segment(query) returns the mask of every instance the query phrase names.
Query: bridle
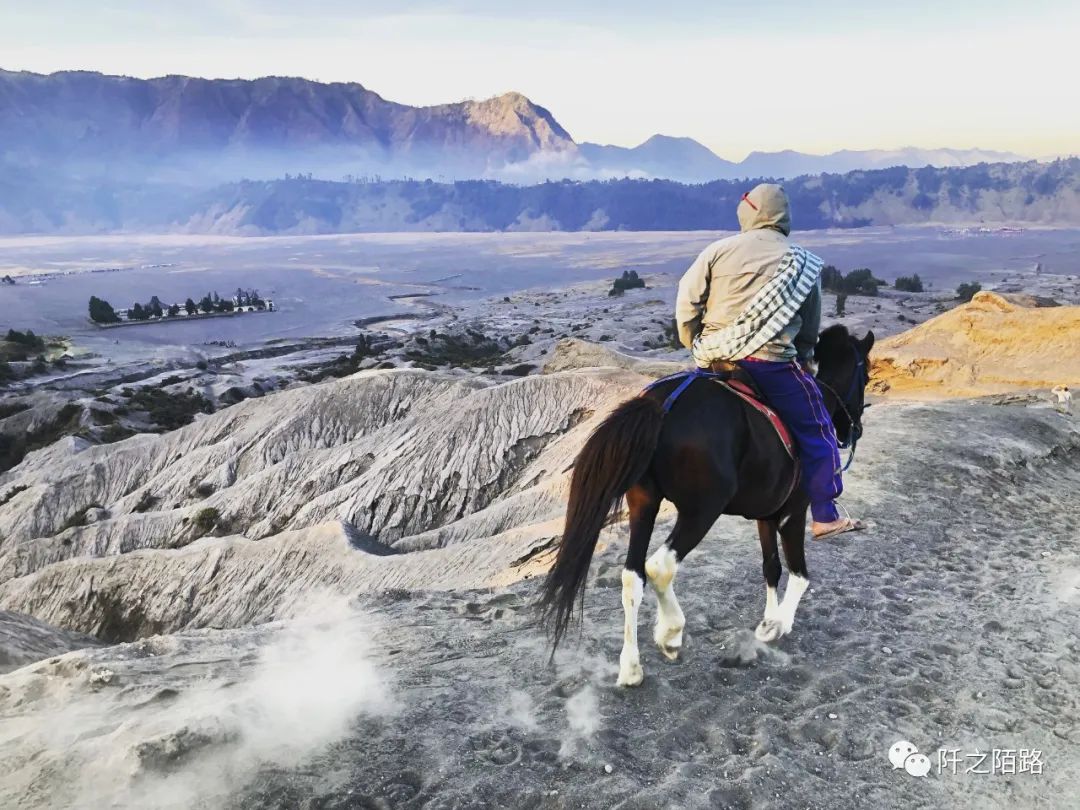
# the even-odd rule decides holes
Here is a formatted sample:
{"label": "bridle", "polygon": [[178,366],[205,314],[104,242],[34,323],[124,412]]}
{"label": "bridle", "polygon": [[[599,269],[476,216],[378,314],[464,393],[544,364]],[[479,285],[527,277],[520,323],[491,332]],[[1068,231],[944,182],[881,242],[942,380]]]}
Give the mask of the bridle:
{"label": "bridle", "polygon": [[818,386],[832,395],[847,418],[850,426],[849,441],[839,444],[840,449],[848,449],[849,453],[847,461],[841,469],[841,473],[847,471],[853,462],[857,443],[863,432],[861,420],[863,409],[857,409],[854,398],[860,389],[864,389],[869,380],[865,359],[854,345],[852,348],[856,356],[854,373],[846,396],[841,397],[832,386],[815,377]]}

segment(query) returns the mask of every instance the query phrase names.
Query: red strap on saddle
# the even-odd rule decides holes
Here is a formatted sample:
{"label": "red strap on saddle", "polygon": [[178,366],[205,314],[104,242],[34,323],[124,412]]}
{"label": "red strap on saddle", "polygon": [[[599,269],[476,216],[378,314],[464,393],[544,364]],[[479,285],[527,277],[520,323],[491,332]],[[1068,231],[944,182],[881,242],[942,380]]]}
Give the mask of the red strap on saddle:
{"label": "red strap on saddle", "polygon": [[766,417],[775,430],[789,456],[793,459],[797,459],[797,454],[792,435],[777,413],[759,399],[753,389],[741,381],[734,379],[716,381],[724,386],[761,414]]}

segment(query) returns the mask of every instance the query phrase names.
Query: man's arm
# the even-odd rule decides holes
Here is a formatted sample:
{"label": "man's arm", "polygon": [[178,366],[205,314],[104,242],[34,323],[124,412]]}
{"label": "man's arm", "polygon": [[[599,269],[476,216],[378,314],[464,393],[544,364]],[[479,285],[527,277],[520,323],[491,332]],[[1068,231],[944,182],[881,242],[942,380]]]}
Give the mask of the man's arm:
{"label": "man's arm", "polygon": [[675,311],[675,318],[680,342],[686,349],[691,349],[695,338],[701,329],[702,318],[708,296],[710,273],[713,251],[711,245],[701,253],[680,280]]}
{"label": "man's arm", "polygon": [[819,281],[813,287],[800,308],[799,312],[802,322],[801,328],[794,338],[794,343],[800,363],[807,365],[814,360],[814,349],[817,343],[821,320],[821,294]]}

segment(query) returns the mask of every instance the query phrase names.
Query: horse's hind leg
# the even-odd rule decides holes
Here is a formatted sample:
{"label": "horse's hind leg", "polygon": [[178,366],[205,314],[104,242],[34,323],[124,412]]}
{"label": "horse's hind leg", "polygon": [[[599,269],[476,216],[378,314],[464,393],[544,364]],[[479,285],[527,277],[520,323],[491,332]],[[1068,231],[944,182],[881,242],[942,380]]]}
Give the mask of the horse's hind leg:
{"label": "horse's hind leg", "polygon": [[758,520],[757,525],[763,560],[762,568],[766,586],[766,600],[763,618],[755,630],[755,635],[758,640],[765,642],[772,641],[780,637],[779,610],[777,590],[781,574],[781,567],[777,543],[777,523],[773,520]]}
{"label": "horse's hind leg", "polygon": [[658,600],[658,610],[653,639],[661,651],[670,660],[676,660],[682,647],[685,618],[674,592],[674,581],[679,562],[699,543],[719,515],[719,511],[684,510],[681,510],[668,541],[650,557],[645,568]]}
{"label": "horse's hind leg", "polygon": [[662,499],[651,482],[644,481],[631,488],[626,494],[630,527],[630,541],[624,570],[622,574],[622,602],[624,610],[624,643],[620,657],[620,664],[617,686],[637,686],[643,681],[643,675],[637,638],[638,612],[643,599],[646,559],[650,539]]}

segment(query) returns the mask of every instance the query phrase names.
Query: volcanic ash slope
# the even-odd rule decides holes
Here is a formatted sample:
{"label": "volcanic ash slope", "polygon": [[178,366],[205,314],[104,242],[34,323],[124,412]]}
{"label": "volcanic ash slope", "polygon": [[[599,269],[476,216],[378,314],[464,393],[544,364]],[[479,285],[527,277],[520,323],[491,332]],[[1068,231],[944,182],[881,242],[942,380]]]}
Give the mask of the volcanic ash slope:
{"label": "volcanic ash slope", "polygon": [[372,589],[477,587],[515,579],[513,572],[558,536],[569,468],[585,436],[612,405],[640,389],[648,379],[628,369],[574,370],[494,384],[479,377],[401,370],[364,372],[342,380],[250,400],[162,436],[141,435],[108,447],[61,443],[33,454],[0,479],[0,607],[26,613],[56,625],[117,641],[189,627],[237,627],[287,614],[289,607],[315,586],[350,594]]}

